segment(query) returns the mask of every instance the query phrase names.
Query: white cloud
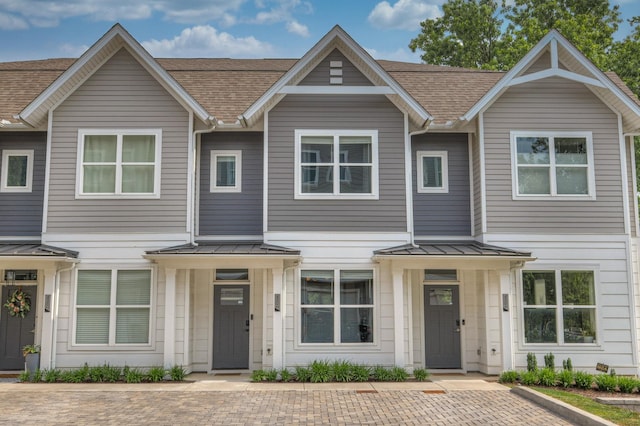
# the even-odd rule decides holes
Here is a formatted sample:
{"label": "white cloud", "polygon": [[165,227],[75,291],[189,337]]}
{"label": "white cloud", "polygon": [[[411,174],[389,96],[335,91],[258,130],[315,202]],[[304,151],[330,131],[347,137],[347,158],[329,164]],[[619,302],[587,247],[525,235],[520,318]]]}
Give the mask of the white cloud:
{"label": "white cloud", "polygon": [[287,24],[287,30],[291,33],[299,35],[303,37],[309,37],[309,32],[308,27],[294,20],[288,23]]}
{"label": "white cloud", "polygon": [[77,46],[69,43],[65,43],[59,47],[59,51],[63,57],[71,57],[75,58],[80,56],[90,47],[86,45]]}
{"label": "white cloud", "polygon": [[[99,21],[136,20],[150,18],[155,12],[171,21],[190,24],[214,21],[220,21],[227,24],[235,19],[229,14],[238,10],[247,0],[147,0],[143,2],[128,0],[51,0],[47,1],[25,0],[0,0],[0,14],[11,14],[36,27],[50,27],[59,25],[60,21],[65,18],[84,17]],[[4,22],[0,19],[0,25]]]}
{"label": "white cloud", "polygon": [[388,1],[383,1],[377,4],[368,16],[368,20],[374,27],[382,29],[397,29],[413,31],[420,28],[420,22],[426,19],[431,19],[439,17],[442,13],[438,5],[442,1],[434,0],[398,0],[395,4],[391,5]]}
{"label": "white cloud", "polygon": [[142,45],[155,57],[223,57],[246,58],[261,58],[269,56],[273,49],[270,44],[258,40],[251,36],[247,37],[237,37],[225,32],[219,32],[213,27],[205,25],[185,29],[177,36],[170,40],[169,39],[144,41]]}
{"label": "white cloud", "polygon": [[394,51],[379,51],[375,49],[369,48],[364,48],[370,55],[376,59],[383,59],[387,60],[405,62],[418,63],[422,62],[419,53],[412,52],[408,49],[400,48]]}
{"label": "white cloud", "polygon": [[0,30],[19,30],[28,28],[28,24],[25,20],[15,16],[9,14],[1,13],[0,11]]}

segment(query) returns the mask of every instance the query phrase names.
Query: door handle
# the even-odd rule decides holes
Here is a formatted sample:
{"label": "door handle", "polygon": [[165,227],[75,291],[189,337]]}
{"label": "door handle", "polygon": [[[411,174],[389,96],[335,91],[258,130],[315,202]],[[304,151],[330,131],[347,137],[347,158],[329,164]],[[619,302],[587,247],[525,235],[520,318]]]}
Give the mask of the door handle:
{"label": "door handle", "polygon": [[245,329],[246,333],[247,332],[251,331],[249,329],[250,320],[246,320],[245,325],[246,328]]}

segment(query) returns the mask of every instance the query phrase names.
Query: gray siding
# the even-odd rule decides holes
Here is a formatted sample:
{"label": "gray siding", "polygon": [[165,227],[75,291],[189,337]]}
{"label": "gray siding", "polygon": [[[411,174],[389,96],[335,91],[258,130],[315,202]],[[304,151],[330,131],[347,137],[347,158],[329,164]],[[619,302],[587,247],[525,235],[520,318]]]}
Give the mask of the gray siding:
{"label": "gray siding", "polygon": [[[200,150],[201,155],[200,168],[200,184],[199,235],[203,236],[224,235],[262,235],[263,221],[263,133],[255,132],[238,132],[234,133],[212,133],[203,135]],[[228,193],[210,192],[211,162],[211,150],[242,150],[242,185],[240,193]]]}
{"label": "gray siding", "polygon": [[342,85],[349,86],[371,86],[372,82],[360,72],[338,49],[332,51],[329,55],[322,60],[320,64],[307,75],[299,84],[302,85],[310,85],[317,86],[330,85],[330,61],[342,61],[343,80]]}
{"label": "gray siding", "polygon": [[[621,179],[621,164],[616,115],[583,85],[560,78],[551,78],[510,88],[484,114],[488,232],[523,233],[623,233],[623,203]],[[543,131],[593,131],[596,190],[597,199],[593,201],[567,201],[550,199],[543,201],[513,200],[510,147],[510,130]]]}
{"label": "gray siding", "polygon": [[[3,150],[34,150],[33,165],[32,192],[0,192],[0,236],[40,236],[42,227],[46,153],[46,133],[38,132],[2,132],[0,136],[0,160]],[[0,168],[3,166],[0,161]]]}
{"label": "gray siding", "polygon": [[[474,236],[482,235],[482,226],[483,216],[482,205],[482,195],[481,180],[482,178],[480,158],[480,147],[478,137],[474,135],[472,146],[472,156],[473,190],[473,218]],[[476,135],[480,133],[477,131]]]}
{"label": "gray siding", "polygon": [[[269,113],[269,160],[268,223],[269,231],[313,231],[400,232],[406,231],[406,204],[404,160],[404,131],[403,116],[397,108],[383,96],[293,96],[289,95]],[[294,200],[294,130],[305,129],[355,129],[378,130],[379,187],[379,200]]]}
{"label": "gray siding", "polygon": [[[471,236],[470,201],[469,167],[468,134],[427,134],[414,136],[412,143],[412,168],[414,223],[414,232],[416,236]],[[417,151],[446,151],[448,159],[448,193],[418,193],[417,160]]]}
{"label": "gray siding", "polygon": [[633,137],[625,137],[625,142],[627,170],[628,193],[629,205],[630,231],[632,236],[637,236],[636,229],[637,225],[636,206],[638,202],[634,193],[634,189],[637,184],[634,179],[634,171],[635,161],[633,157],[635,154]]}
{"label": "gray siding", "polygon": [[[53,120],[50,193],[49,198],[48,232],[159,232],[163,233],[186,232],[188,132],[189,117],[184,108],[125,50],[121,49],[54,111]],[[157,199],[75,199],[76,169],[79,128],[102,128],[111,129],[134,128],[162,128],[161,198]]]}

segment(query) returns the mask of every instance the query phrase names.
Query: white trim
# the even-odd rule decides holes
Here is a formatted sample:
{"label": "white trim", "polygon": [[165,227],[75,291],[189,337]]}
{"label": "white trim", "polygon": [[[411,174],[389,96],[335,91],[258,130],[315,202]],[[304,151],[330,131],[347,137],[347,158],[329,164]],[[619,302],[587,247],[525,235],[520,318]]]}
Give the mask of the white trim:
{"label": "white trim", "polygon": [[548,69],[524,75],[520,77],[513,78],[506,86],[510,87],[552,77],[558,77],[602,88],[606,88],[603,83],[596,79],[592,78],[562,69],[554,68],[556,69]]}
{"label": "white trim", "polygon": [[[416,151],[417,177],[417,193],[449,193],[448,174],[448,151]],[[426,157],[440,158],[441,166],[440,175],[441,173],[441,179],[440,186],[436,187],[428,187],[424,186],[424,172],[423,159]]]}
{"label": "white trim", "polygon": [[[596,200],[595,167],[593,151],[593,137],[592,132],[542,131],[510,131],[510,137],[512,184],[512,200],[542,200],[546,201],[557,200],[565,201],[569,200],[574,201]],[[541,137],[548,138],[549,143],[548,147],[549,163],[543,165],[523,163],[525,164],[518,164],[517,151],[517,137]],[[555,138],[571,138],[584,138],[587,146],[587,161],[586,165],[556,164],[556,157],[554,149]],[[530,168],[538,166],[549,169],[549,176],[550,194],[519,194],[518,167],[525,167]],[[558,167],[578,167],[587,169],[587,176],[588,194],[557,194],[556,171]]]}
{"label": "white trim", "polygon": [[263,235],[234,235],[214,236],[208,235],[210,236],[198,236],[197,239],[199,241],[262,241]]}
{"label": "white trim", "polygon": [[[237,193],[242,192],[242,150],[210,150],[210,192],[225,193]],[[217,186],[217,179],[218,157],[224,157],[233,157],[233,161],[235,166],[234,173],[235,182],[233,186]]]}
{"label": "white trim", "polygon": [[632,185],[633,203],[633,207],[635,222],[635,235],[640,237],[640,215],[638,203],[638,191],[636,167],[635,150],[635,137],[632,135],[629,136],[630,139],[628,155],[631,163],[632,181],[630,184]]}
{"label": "white trim", "polygon": [[629,235],[631,231],[630,218],[630,207],[629,192],[628,171],[625,144],[625,139],[623,134],[622,117],[620,113],[616,113],[618,121],[617,120],[618,130],[619,148],[621,167],[621,182],[623,202],[623,216],[625,233]]}
{"label": "white trim", "polygon": [[[19,149],[2,149],[2,156],[1,172],[0,183],[0,192],[10,192],[14,193],[19,192],[32,192],[34,160],[34,149],[27,150]],[[8,186],[8,163],[10,157],[26,157],[26,179],[25,186]]]}
{"label": "white trim", "polygon": [[413,195],[412,172],[412,140],[409,128],[409,118],[407,113],[403,113],[404,123],[405,161],[405,185],[406,201],[407,231],[411,236],[411,242],[413,242],[414,228],[414,222],[413,205],[414,199]]}
{"label": "white trim", "polygon": [[[294,133],[295,134],[294,165],[294,176],[295,186],[294,199],[299,200],[323,200],[332,199],[343,200],[347,199],[352,200],[377,200],[379,197],[378,164],[378,130],[372,130],[296,129]],[[332,162],[319,163],[317,167],[332,167],[333,185],[333,192],[329,193],[302,193],[301,152],[302,138],[306,136],[325,136],[333,138],[333,157]],[[341,178],[335,179],[336,176],[340,178],[340,164],[354,167],[371,165],[371,193],[340,193],[340,187]],[[340,154],[339,146],[341,136],[360,136],[370,138],[371,150],[371,154],[372,158],[370,163],[352,163],[340,161]],[[318,170],[315,177],[319,178]]]}
{"label": "white trim", "polygon": [[41,233],[45,233],[47,230],[48,215],[50,183],[51,162],[52,150],[53,120],[54,110],[50,109],[48,113],[46,144],[45,169],[43,203],[43,211]]}
{"label": "white trim", "polygon": [[[361,95],[393,95],[397,93],[388,86],[284,86],[277,94],[320,94]],[[339,77],[332,77],[330,84],[341,84],[343,78]],[[336,83],[332,82],[336,79]]]}
{"label": "white trim", "polygon": [[[487,232],[487,200],[486,179],[485,156],[484,118],[484,110],[479,113],[478,125],[479,129],[478,131],[479,139],[479,154],[480,180],[481,202],[481,227],[482,239]],[[475,226],[475,222],[474,220],[473,226]]]}
{"label": "white trim", "polygon": [[[187,168],[186,172],[187,176],[186,226],[186,232],[189,232],[193,237],[193,230],[195,229],[194,222],[194,201],[195,195],[194,180],[195,174],[195,160],[196,156],[193,129],[193,112],[189,110],[189,123],[187,132],[188,144],[188,149]],[[190,240],[194,240],[192,236]]]}
{"label": "white trim", "polygon": [[269,198],[269,146],[268,142],[269,138],[269,111],[267,110],[264,114],[263,152],[263,235],[267,233],[268,229]]}
{"label": "white trim", "polygon": [[[124,129],[120,128],[108,129],[98,129],[80,128],[78,131],[77,160],[76,167],[76,184],[75,199],[141,199],[160,198],[161,178],[162,134],[162,129],[158,128],[152,129]],[[122,152],[123,136],[128,136],[130,135],[143,135],[154,136],[155,148],[155,155],[153,164],[154,168],[154,190],[150,193],[122,193]],[[117,146],[116,159],[114,163],[109,162],[109,165],[114,165],[116,169],[115,186],[115,191],[112,193],[85,193],[83,189],[84,165],[83,159],[85,136],[110,135],[116,136],[117,142]],[[152,165],[149,163],[138,163],[144,165]],[[101,163],[89,163],[99,165]]]}
{"label": "white trim", "polygon": [[469,182],[470,194],[469,200],[470,206],[470,236],[473,237],[475,236],[475,189],[473,173],[474,172],[473,165],[473,137],[472,133],[468,133],[467,149],[468,161]]}

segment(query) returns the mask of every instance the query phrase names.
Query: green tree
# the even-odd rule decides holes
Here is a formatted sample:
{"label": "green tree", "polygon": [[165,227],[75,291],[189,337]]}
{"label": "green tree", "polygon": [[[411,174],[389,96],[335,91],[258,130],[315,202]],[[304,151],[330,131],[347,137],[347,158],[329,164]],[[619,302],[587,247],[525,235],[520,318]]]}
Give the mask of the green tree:
{"label": "green tree", "polygon": [[410,42],[409,46],[412,51],[420,50],[424,52],[421,57],[426,63],[469,68],[500,69],[498,54],[500,41],[502,20],[498,16],[498,2],[494,0],[449,0],[443,6],[443,16],[432,20],[426,20],[421,23],[422,30],[420,34]]}

